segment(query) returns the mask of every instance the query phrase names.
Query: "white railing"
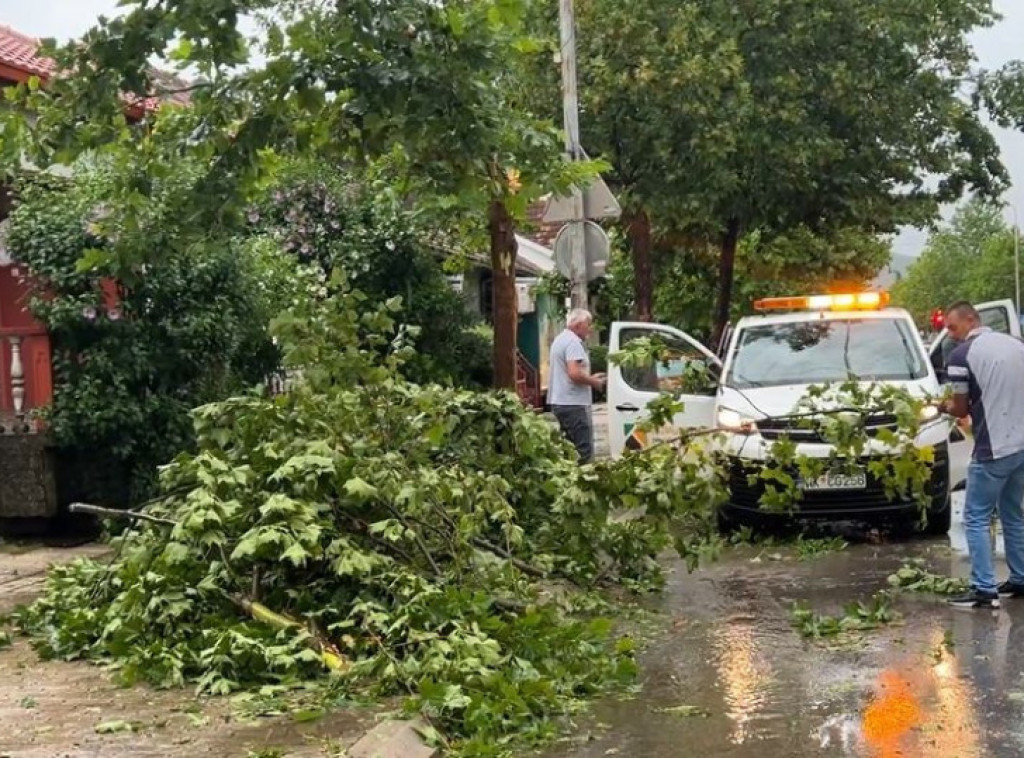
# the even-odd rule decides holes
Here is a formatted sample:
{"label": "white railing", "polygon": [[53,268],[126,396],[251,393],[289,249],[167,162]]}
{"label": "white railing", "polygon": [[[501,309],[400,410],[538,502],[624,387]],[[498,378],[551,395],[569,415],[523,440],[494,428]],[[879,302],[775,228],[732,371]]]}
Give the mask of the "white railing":
{"label": "white railing", "polygon": [[12,407],[15,415],[19,417],[23,416],[24,412],[25,386],[25,375],[21,349],[22,337],[13,335],[6,338],[10,346],[10,361],[8,374],[10,378]]}
{"label": "white railing", "polygon": [[0,360],[4,361],[5,365],[0,366],[0,408],[0,434],[34,433],[41,430],[41,424],[31,414],[28,389],[29,379],[27,366],[28,360],[25,353],[26,339],[38,336],[30,330],[16,330],[9,328],[0,331]]}

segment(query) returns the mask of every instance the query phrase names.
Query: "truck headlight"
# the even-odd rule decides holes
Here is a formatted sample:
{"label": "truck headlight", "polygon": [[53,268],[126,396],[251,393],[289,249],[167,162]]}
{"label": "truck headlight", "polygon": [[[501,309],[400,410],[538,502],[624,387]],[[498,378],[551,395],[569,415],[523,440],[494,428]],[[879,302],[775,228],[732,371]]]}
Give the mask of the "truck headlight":
{"label": "truck headlight", "polygon": [[736,433],[745,434],[752,434],[756,432],[757,428],[755,420],[736,411],[728,408],[720,408],[717,413],[717,426],[724,430]]}

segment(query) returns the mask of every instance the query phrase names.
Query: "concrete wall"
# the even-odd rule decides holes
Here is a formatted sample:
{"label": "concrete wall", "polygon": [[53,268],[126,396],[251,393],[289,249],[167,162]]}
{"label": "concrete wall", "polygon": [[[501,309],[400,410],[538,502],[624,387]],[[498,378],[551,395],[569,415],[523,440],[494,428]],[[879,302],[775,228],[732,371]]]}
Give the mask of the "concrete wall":
{"label": "concrete wall", "polygon": [[48,437],[43,434],[0,434],[0,519],[19,518],[48,518],[57,515],[57,499],[52,454],[48,448]]}

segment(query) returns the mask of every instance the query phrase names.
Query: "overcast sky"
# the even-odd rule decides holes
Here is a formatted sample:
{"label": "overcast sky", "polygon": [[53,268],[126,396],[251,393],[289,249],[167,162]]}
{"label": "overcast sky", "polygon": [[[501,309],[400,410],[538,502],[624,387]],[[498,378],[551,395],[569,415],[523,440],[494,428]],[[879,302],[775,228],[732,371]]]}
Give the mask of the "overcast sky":
{"label": "overcast sky", "polygon": [[[114,15],[117,11],[117,0],[0,0],[0,23],[38,37],[55,37],[61,40],[80,35],[88,29],[101,14]],[[994,27],[980,31],[973,37],[981,65],[986,68],[997,68],[1016,56],[1022,55],[1024,35],[1024,3],[1020,0],[995,0],[995,6],[1004,19]],[[1005,200],[1019,211],[1021,223],[1024,224],[1024,133],[995,129],[1003,154],[1003,159],[1013,178],[1015,185]],[[910,232],[901,235],[896,244],[897,252],[916,254],[924,244],[927,234]],[[1008,208],[1006,217],[1011,218],[1012,210]]]}

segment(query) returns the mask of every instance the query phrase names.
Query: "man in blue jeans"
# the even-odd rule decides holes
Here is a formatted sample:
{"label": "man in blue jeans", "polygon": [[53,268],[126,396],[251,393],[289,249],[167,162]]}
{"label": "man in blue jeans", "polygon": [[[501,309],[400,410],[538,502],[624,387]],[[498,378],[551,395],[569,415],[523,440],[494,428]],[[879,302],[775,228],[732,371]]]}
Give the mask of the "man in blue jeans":
{"label": "man in blue jeans", "polygon": [[[958,302],[948,308],[946,323],[949,333],[959,344],[950,356],[947,369],[953,395],[941,406],[944,411],[960,418],[970,415],[975,443],[972,460],[968,469],[964,520],[971,563],[971,589],[966,595],[949,600],[952,606],[970,609],[997,609],[1000,604],[1000,596],[1024,597],[1024,403],[1024,343],[1008,335],[995,332],[983,326],[978,313],[968,302]],[[997,585],[992,558],[990,528],[992,515],[997,508],[1003,529],[1006,558],[1010,572],[1009,581]]]}

